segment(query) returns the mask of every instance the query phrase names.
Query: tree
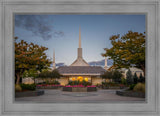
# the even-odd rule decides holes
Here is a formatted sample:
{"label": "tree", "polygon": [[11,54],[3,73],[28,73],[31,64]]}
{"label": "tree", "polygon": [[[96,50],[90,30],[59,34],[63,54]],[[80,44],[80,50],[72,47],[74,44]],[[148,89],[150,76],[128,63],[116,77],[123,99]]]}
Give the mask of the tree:
{"label": "tree", "polygon": [[56,69],[52,71],[51,74],[51,78],[59,79],[61,76],[61,75],[58,71],[57,69]]}
{"label": "tree", "polygon": [[19,81],[25,71],[31,69],[39,70],[40,71],[45,68],[49,67],[52,62],[48,59],[46,54],[45,52],[48,48],[31,43],[27,43],[26,41],[22,40],[19,42],[16,41],[19,38],[15,37],[15,70],[15,74],[17,78],[16,84],[19,84]]}
{"label": "tree", "polygon": [[122,77],[121,79],[121,83],[125,85],[127,84],[126,79]]}
{"label": "tree", "polygon": [[114,70],[113,73],[112,77],[114,81],[115,82],[121,83],[119,82],[121,82],[121,78],[122,76],[121,72],[117,71],[119,70]]}
{"label": "tree", "polygon": [[146,82],[145,81],[145,77],[142,76],[142,73],[140,73],[140,76],[138,81],[142,83]]}
{"label": "tree", "polygon": [[61,74],[57,71],[59,70],[54,69],[56,70],[51,71],[47,70],[45,70],[40,73],[39,73],[38,77],[43,79],[52,78],[50,79],[54,78],[52,79],[57,79],[61,77]]}
{"label": "tree", "polygon": [[103,74],[100,76],[104,79],[113,79],[115,83],[116,82],[120,82],[121,80],[122,75],[121,72],[117,71],[119,70],[116,70],[112,71],[107,71]]}
{"label": "tree", "polygon": [[132,74],[130,70],[129,68],[126,74],[126,80],[128,85],[134,84],[133,83],[133,79]]}
{"label": "tree", "polygon": [[25,70],[23,74],[23,78],[28,77],[33,77],[34,81],[35,84],[35,78],[38,77],[38,71],[34,69],[28,69],[30,70]]}
{"label": "tree", "polygon": [[47,69],[42,70],[38,75],[38,78],[47,79],[45,78],[50,78],[51,74],[50,76],[51,72]]}
{"label": "tree", "polygon": [[105,73],[100,76],[104,79],[112,79],[112,72],[110,71],[105,71],[107,72],[103,72]]}
{"label": "tree", "polygon": [[110,49],[105,48],[105,53],[101,55],[105,57],[109,56],[114,61],[113,64],[116,68],[128,68],[132,66],[134,66],[143,70],[143,71],[145,75],[145,33],[140,33],[136,32],[128,31],[128,33],[120,37],[120,35],[114,35],[110,37],[111,42],[112,46]]}
{"label": "tree", "polygon": [[138,78],[136,73],[135,72],[133,78],[134,84],[137,84],[138,82]]}

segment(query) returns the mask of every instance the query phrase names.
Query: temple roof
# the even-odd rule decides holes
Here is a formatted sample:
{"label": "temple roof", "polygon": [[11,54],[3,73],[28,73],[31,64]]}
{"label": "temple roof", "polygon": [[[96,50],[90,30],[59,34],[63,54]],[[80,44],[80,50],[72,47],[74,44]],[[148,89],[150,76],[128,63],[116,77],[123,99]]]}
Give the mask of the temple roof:
{"label": "temple roof", "polygon": [[89,65],[83,58],[79,57],[69,66],[89,66]]}
{"label": "temple roof", "polygon": [[65,74],[101,74],[105,72],[105,69],[101,68],[103,67],[97,66],[60,66],[62,67],[58,67],[57,70],[60,72],[58,73]]}

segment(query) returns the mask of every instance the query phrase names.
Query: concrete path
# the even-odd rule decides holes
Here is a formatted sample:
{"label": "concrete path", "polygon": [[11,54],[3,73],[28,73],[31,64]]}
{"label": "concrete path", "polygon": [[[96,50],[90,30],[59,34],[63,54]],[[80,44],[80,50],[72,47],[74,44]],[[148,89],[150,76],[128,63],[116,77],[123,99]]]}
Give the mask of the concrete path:
{"label": "concrete path", "polygon": [[38,103],[107,103],[105,102],[114,103],[118,103],[116,102],[125,103],[131,103],[129,102],[136,103],[145,103],[145,98],[128,97],[120,96],[115,94],[116,90],[101,90],[101,89],[96,92],[66,92],[59,90],[53,90],[45,89],[45,94],[41,96],[31,97],[25,97],[17,98],[16,97],[15,102]]}

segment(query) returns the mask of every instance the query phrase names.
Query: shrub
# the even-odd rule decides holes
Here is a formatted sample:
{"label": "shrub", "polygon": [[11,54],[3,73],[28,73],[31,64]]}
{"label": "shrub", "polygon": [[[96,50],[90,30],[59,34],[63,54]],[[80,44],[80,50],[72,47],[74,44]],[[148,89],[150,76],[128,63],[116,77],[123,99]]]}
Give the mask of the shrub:
{"label": "shrub", "polygon": [[105,83],[105,86],[108,87],[116,87],[120,85],[114,82],[108,82],[110,83]]}
{"label": "shrub", "polygon": [[136,85],[133,90],[133,91],[140,92],[145,92],[145,84],[141,83],[140,83],[136,84]]}
{"label": "shrub", "polygon": [[111,82],[107,84],[110,86],[113,87],[119,86],[119,84],[112,82]]}
{"label": "shrub", "polygon": [[82,85],[87,86],[88,83],[84,80],[82,81]]}
{"label": "shrub", "polygon": [[46,84],[49,84],[49,80],[46,80]]}
{"label": "shrub", "polygon": [[102,86],[109,87],[115,87],[119,86],[119,84],[114,82],[108,82],[110,83],[104,82],[102,82]]}
{"label": "shrub", "polygon": [[22,91],[22,89],[20,85],[18,84],[16,84],[15,87],[15,91]]}
{"label": "shrub", "polygon": [[36,89],[36,85],[34,84],[22,84],[20,85],[23,91],[24,90],[35,90]]}
{"label": "shrub", "polygon": [[100,87],[102,85],[100,84],[96,84],[97,87]]}
{"label": "shrub", "polygon": [[68,85],[73,85],[73,83],[74,82],[70,81],[69,80]]}
{"label": "shrub", "polygon": [[122,89],[126,86],[123,84],[121,84],[119,85],[120,89]]}
{"label": "shrub", "polygon": [[126,79],[125,78],[121,78],[121,83],[125,85],[127,84]]}
{"label": "shrub", "polygon": [[91,85],[91,83],[84,80],[81,82],[76,80],[74,81],[69,81],[67,85],[81,85],[86,86]]}
{"label": "shrub", "polygon": [[133,84],[128,87],[130,88],[128,89],[133,90],[136,85],[137,84]]}
{"label": "shrub", "polygon": [[60,85],[59,81],[56,81],[56,80],[52,83],[55,85]]}
{"label": "shrub", "polygon": [[106,82],[103,82],[100,84],[105,85]]}

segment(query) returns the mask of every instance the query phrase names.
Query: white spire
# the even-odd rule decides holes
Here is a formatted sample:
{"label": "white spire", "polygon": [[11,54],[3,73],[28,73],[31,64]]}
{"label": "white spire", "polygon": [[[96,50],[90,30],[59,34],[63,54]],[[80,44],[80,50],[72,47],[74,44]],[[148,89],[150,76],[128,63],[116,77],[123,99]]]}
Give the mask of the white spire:
{"label": "white spire", "polygon": [[81,48],[81,30],[79,26],[79,48]]}
{"label": "white spire", "polygon": [[53,71],[56,67],[55,62],[55,50],[53,48]]}
{"label": "white spire", "polygon": [[81,41],[81,30],[79,27],[79,48],[77,50],[78,54],[76,55],[78,55],[76,60],[70,65],[72,66],[89,66],[89,64],[83,59],[82,54]]}
{"label": "white spire", "polygon": [[107,70],[108,69],[107,64],[107,57],[105,57],[105,64],[104,69]]}

